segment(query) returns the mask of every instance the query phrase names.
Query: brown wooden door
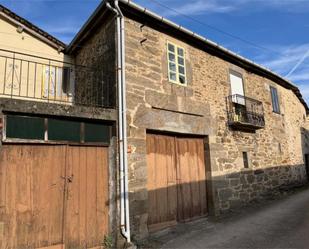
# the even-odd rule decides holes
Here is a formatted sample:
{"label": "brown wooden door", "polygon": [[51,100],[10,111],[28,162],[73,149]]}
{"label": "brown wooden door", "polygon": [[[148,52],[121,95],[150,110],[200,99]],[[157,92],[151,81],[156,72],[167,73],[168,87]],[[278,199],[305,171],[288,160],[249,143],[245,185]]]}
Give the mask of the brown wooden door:
{"label": "brown wooden door", "polygon": [[74,249],[79,248],[90,248],[101,245],[108,232],[108,203],[109,199],[108,192],[108,148],[100,147],[91,147],[69,146],[67,156],[68,160],[67,175],[68,177],[67,186],[65,221],[65,240],[66,249],[70,248]]}
{"label": "brown wooden door", "polygon": [[51,245],[62,244],[63,230],[63,204],[64,182],[62,178],[65,174],[65,146],[59,146],[13,145],[4,145],[0,150],[0,227],[0,248],[35,248],[46,247]]}
{"label": "brown wooden door", "polygon": [[176,138],[177,168],[177,176],[178,180],[177,185],[178,195],[178,220],[181,221],[192,220],[190,219],[202,216],[207,215],[207,208],[206,201],[207,197],[206,188],[206,175],[204,153],[204,143],[203,139],[197,138]]}
{"label": "brown wooden door", "polygon": [[147,152],[148,186],[148,192],[149,214],[148,223],[150,231],[154,231],[170,225],[174,224],[178,221],[184,221],[194,219],[192,218],[203,216],[207,214],[206,188],[206,177],[204,151],[204,143],[202,138],[181,137],[153,134],[147,134]]}
{"label": "brown wooden door", "polygon": [[108,195],[107,176],[108,169],[107,164],[107,148],[97,147],[74,147],[62,145],[3,145],[0,150],[0,248],[49,248],[57,249],[72,248],[89,248],[103,244],[102,240],[107,232]]}
{"label": "brown wooden door", "polygon": [[157,135],[147,134],[147,153],[148,175],[148,194],[149,212],[148,222],[150,230],[157,230],[162,227],[177,223],[176,222],[177,218],[177,202],[176,179],[176,168],[175,145],[175,137]]}

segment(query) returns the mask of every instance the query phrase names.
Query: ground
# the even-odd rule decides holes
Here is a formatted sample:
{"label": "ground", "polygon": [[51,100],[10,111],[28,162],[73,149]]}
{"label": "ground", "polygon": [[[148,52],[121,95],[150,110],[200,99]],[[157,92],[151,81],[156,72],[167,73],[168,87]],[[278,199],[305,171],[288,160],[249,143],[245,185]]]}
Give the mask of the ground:
{"label": "ground", "polygon": [[309,186],[287,193],[282,197],[253,204],[248,207],[233,212],[220,218],[208,218],[185,224],[182,224],[170,230],[154,235],[148,243],[142,247],[162,248],[166,249],[171,248],[183,249],[206,248],[298,248],[309,248]]}

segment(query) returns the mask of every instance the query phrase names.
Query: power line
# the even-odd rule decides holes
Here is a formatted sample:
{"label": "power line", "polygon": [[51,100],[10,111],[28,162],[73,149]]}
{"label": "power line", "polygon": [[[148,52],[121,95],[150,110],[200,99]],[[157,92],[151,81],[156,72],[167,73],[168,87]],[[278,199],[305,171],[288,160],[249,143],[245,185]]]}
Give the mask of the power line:
{"label": "power line", "polygon": [[260,49],[263,50],[278,54],[278,55],[283,56],[282,54],[278,52],[265,47],[264,47],[252,42],[230,33],[213,26],[198,20],[190,16],[176,10],[168,6],[167,6],[156,0],[149,0],[151,1],[162,7],[167,9],[190,20],[195,22],[203,26],[205,26],[219,33],[223,34],[232,38],[240,41],[247,44]]}

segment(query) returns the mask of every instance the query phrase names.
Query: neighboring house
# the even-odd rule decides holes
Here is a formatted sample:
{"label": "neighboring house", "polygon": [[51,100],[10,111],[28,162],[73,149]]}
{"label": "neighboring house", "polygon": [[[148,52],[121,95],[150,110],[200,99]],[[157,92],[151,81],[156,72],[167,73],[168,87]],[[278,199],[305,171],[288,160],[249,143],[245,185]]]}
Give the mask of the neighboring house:
{"label": "neighboring house", "polygon": [[[1,86],[11,86],[2,92],[1,105],[4,115],[4,130],[0,166],[0,206],[0,237],[10,246],[44,247],[64,244],[66,248],[90,248],[107,242],[110,234],[120,242],[119,229],[127,239],[141,240],[151,233],[176,224],[212,214],[217,215],[230,209],[239,208],[251,201],[261,198],[279,187],[305,183],[307,179],[304,157],[309,151],[306,117],[309,110],[297,87],[282,77],[246,59],[127,0],[115,1],[103,1],[68,47],[57,40],[1,6],[1,25],[8,25],[19,43],[12,44],[14,53],[0,65],[0,71],[5,79]],[[6,77],[7,63],[14,69],[31,68],[37,59],[44,69],[24,74],[15,80],[14,76]],[[34,49],[39,47],[27,44],[26,34],[41,45],[52,58]],[[21,63],[26,45],[37,56],[25,63]],[[13,18],[17,24],[12,24],[6,16]],[[14,201],[9,201],[6,196],[14,196]],[[40,57],[49,58],[43,64]],[[34,168],[44,164],[44,170]],[[25,91],[29,85],[35,90]],[[16,165],[24,170],[16,171]],[[116,147],[120,153],[116,157]],[[122,27],[125,35],[120,32]],[[129,201],[126,195],[129,191]]]}
{"label": "neighboring house", "polygon": [[[109,192],[108,182],[115,179],[111,172],[115,167],[115,159],[112,155],[115,150],[115,124],[117,115],[114,102],[105,97],[105,93],[113,94],[112,86],[103,93],[104,79],[98,69],[88,66],[78,66],[71,57],[63,53],[66,45],[42,30],[0,5],[0,98],[1,120],[0,175],[0,248],[65,248],[90,248],[103,244],[104,236],[108,234],[110,217],[109,210],[113,210],[113,203],[109,204],[113,191]],[[97,88],[88,88],[85,79],[100,83]]]}

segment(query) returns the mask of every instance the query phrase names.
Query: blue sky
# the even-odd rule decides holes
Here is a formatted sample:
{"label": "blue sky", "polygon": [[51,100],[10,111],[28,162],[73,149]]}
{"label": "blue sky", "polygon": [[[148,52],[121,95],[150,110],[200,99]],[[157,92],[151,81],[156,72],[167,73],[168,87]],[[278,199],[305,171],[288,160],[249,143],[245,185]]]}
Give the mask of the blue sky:
{"label": "blue sky", "polygon": [[[233,51],[273,70],[281,75],[285,76],[299,86],[308,104],[309,101],[309,0],[189,0],[135,0],[135,2],[156,12],[208,38]],[[66,43],[70,42],[79,29],[100,2],[100,0],[0,0],[0,3],[27,19]],[[257,45],[253,46],[240,40],[216,31],[207,25],[214,27]],[[161,6],[158,2],[173,9],[177,10],[177,13]],[[199,22],[194,21],[186,16],[195,19]]]}

